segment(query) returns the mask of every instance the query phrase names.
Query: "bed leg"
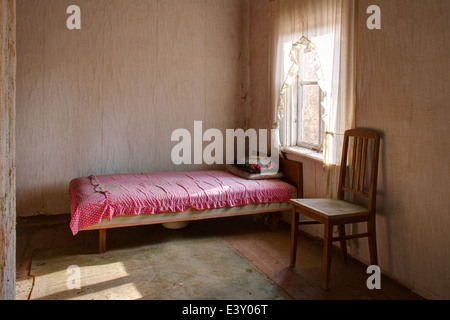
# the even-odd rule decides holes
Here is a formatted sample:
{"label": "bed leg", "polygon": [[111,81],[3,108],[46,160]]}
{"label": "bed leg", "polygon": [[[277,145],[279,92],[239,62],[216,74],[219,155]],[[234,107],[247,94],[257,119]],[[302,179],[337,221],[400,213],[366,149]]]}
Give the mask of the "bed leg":
{"label": "bed leg", "polygon": [[81,235],[81,241],[82,245],[85,245],[86,244],[85,233],[86,232],[82,232],[80,233]]}
{"label": "bed leg", "polygon": [[280,214],[280,212],[273,212],[271,218],[271,228],[272,232],[273,232],[277,231],[278,225]]}
{"label": "bed leg", "polygon": [[99,232],[99,253],[105,253],[106,251],[106,229],[100,229]]}

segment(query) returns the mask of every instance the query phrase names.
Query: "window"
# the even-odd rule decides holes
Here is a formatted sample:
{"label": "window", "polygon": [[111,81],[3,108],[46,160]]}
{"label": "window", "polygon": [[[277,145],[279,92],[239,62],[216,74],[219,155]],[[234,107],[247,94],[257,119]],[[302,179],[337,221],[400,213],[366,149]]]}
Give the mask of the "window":
{"label": "window", "polygon": [[[326,89],[323,83],[323,72],[321,63],[314,44],[305,38],[296,44],[286,43],[285,50],[289,50],[292,66],[285,64],[285,71],[290,67],[288,74],[288,79],[290,76],[289,86],[282,97],[284,107],[284,120],[281,126],[281,138],[283,146],[303,147],[314,151],[321,152],[323,147],[325,126],[323,118],[325,112],[324,107],[326,103]],[[317,40],[323,41],[325,37]]]}
{"label": "window", "polygon": [[322,146],[323,136],[322,132],[323,128],[322,117],[323,113],[321,103],[322,92],[320,87],[318,74],[320,67],[317,60],[315,62],[315,53],[307,49],[303,50],[298,50],[298,59],[300,67],[296,77],[297,101],[297,114],[294,116],[296,124],[295,128],[297,137],[295,145],[320,151]]}
{"label": "window", "polygon": [[341,160],[343,133],[347,130],[356,126],[355,66],[357,30],[357,0],[279,0],[270,2],[271,10],[271,36],[270,85],[274,118],[273,128],[277,130],[275,136],[282,152],[300,155],[323,161],[327,177],[327,193],[330,198],[336,197],[335,192],[339,175],[339,165]]}

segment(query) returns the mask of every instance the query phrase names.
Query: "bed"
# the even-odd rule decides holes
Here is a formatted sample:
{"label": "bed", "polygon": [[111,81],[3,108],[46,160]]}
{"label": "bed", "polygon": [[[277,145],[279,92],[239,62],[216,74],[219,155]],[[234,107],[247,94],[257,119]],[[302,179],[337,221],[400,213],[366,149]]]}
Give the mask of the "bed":
{"label": "bed", "polygon": [[106,229],[187,221],[266,213],[272,213],[272,227],[275,228],[279,219],[279,213],[292,208],[288,200],[302,196],[302,167],[300,163],[280,158],[280,169],[283,177],[276,179],[256,179],[240,176],[227,170],[210,170],[186,172],[171,172],[91,176],[73,179],[68,187],[71,204],[71,216],[70,227],[74,236],[82,231],[99,230],[99,252],[106,252]]}

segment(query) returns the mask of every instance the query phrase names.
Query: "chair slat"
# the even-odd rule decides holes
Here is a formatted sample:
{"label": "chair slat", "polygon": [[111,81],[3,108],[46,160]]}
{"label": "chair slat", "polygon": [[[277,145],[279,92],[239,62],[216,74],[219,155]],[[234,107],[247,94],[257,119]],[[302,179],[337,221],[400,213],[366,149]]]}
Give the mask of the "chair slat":
{"label": "chair slat", "polygon": [[353,143],[352,158],[351,156],[350,163],[350,179],[349,188],[353,188],[353,184],[355,172],[356,156],[357,146],[357,142],[356,144],[357,137],[355,137]]}
{"label": "chair slat", "polygon": [[357,139],[357,143],[355,143],[357,146],[357,157],[355,169],[355,181],[354,190],[359,190],[360,186],[360,182],[361,164],[361,158],[364,157],[362,151],[362,145],[363,139],[359,138],[355,138]]}
{"label": "chair slat", "polygon": [[353,189],[353,188],[346,187],[342,187],[342,190],[346,192],[352,193],[358,195],[363,196],[368,198],[369,197],[369,193],[367,192],[362,191]]}
{"label": "chair slat", "polygon": [[363,156],[362,159],[362,163],[361,174],[362,172],[360,186],[359,191],[363,192],[364,191],[364,187],[366,168],[367,151],[368,147],[368,138],[363,138],[363,148],[362,152]]}

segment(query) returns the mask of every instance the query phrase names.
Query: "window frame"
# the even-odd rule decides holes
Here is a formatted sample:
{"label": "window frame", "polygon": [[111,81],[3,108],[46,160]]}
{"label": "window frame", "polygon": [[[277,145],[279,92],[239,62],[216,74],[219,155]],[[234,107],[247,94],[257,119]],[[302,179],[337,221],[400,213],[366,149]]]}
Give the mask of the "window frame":
{"label": "window frame", "polygon": [[[324,129],[323,116],[324,113],[322,109],[321,102],[323,98],[323,91],[319,83],[319,79],[315,80],[305,80],[304,77],[305,64],[304,53],[304,49],[299,51],[299,55],[300,56],[296,57],[299,64],[299,68],[296,77],[296,98],[295,109],[297,110],[292,110],[292,114],[296,114],[296,118],[294,122],[296,126],[295,130],[296,130],[295,144],[293,146],[309,149],[318,152],[322,152],[323,150]],[[319,132],[318,143],[316,144],[304,141],[303,136],[303,113],[304,103],[303,99],[304,87],[310,85],[317,85],[319,92],[319,102],[317,107],[319,114],[319,123],[317,124]]]}

